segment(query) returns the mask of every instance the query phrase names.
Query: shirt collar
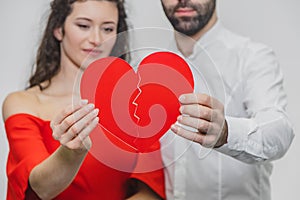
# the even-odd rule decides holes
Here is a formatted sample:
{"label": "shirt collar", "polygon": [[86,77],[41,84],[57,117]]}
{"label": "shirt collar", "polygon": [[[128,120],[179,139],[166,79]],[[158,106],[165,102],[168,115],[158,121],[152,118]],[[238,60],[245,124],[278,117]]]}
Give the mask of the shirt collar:
{"label": "shirt collar", "polygon": [[217,21],[212,27],[212,28],[207,31],[197,42],[198,43],[203,46],[205,46],[209,45],[209,44],[217,39],[219,34],[220,34],[222,29],[224,29],[223,25],[222,24],[218,19]]}
{"label": "shirt collar", "polygon": [[[218,37],[224,28],[224,27],[221,21],[219,20],[217,20],[217,21],[210,30],[209,30],[198,40],[194,46],[193,53],[193,54],[189,56],[189,58],[193,58],[201,49],[205,48],[215,41],[216,41]],[[174,41],[170,43],[170,48],[178,53],[180,53],[180,55],[182,55],[178,49],[175,38],[175,36],[174,34],[172,40]],[[202,48],[199,48],[200,47]]]}

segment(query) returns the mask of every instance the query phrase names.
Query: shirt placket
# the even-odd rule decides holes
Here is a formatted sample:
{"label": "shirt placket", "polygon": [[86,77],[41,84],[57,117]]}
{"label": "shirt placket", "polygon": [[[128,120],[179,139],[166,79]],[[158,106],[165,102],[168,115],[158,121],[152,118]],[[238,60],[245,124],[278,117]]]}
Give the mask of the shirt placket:
{"label": "shirt placket", "polygon": [[175,158],[177,158],[174,170],[174,200],[182,200],[186,199],[186,169],[187,169],[186,165],[187,159],[185,152],[186,145],[184,139],[180,138],[177,138],[175,141]]}

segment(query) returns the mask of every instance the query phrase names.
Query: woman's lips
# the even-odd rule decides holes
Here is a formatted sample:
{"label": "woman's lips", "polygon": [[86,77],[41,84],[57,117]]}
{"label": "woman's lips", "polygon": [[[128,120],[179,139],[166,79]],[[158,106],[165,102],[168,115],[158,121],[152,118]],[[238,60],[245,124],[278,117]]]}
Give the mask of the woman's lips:
{"label": "woman's lips", "polygon": [[103,52],[101,50],[93,49],[84,49],[83,51],[89,55],[90,56],[94,56],[92,57],[98,56]]}

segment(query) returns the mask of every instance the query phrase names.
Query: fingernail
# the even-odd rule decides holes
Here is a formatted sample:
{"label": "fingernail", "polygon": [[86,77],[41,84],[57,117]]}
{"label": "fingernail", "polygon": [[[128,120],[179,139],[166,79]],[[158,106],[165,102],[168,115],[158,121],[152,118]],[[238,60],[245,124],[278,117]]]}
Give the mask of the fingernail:
{"label": "fingernail", "polygon": [[88,107],[88,109],[93,109],[95,107],[94,104],[90,104],[86,107]]}
{"label": "fingernail", "polygon": [[176,133],[178,130],[177,126],[173,124],[171,127],[171,130]]}
{"label": "fingernail", "polygon": [[181,115],[177,117],[178,122],[179,121],[182,121],[183,117]]}
{"label": "fingernail", "polygon": [[81,105],[85,105],[89,102],[88,101],[87,99],[83,99],[82,101],[81,99]]}
{"label": "fingernail", "polygon": [[185,96],[183,95],[182,94],[179,98],[180,103],[181,102],[185,100]]}
{"label": "fingernail", "polygon": [[99,111],[99,109],[97,108],[93,110],[94,114],[98,115]]}
{"label": "fingernail", "polygon": [[179,109],[179,112],[182,113],[184,109],[182,105]]}

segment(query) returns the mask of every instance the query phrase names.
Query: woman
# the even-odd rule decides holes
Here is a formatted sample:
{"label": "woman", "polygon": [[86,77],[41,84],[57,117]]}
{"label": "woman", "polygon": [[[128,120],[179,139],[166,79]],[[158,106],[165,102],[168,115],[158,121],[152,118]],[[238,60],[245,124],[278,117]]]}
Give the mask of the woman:
{"label": "woman", "polygon": [[[51,4],[51,11],[43,38],[38,51],[35,72],[30,79],[30,85],[28,89],[10,94],[5,100],[3,106],[3,114],[10,150],[7,164],[8,186],[7,199],[122,199],[127,198],[129,193],[127,185],[132,177],[130,173],[117,171],[104,165],[87,152],[93,143],[88,136],[96,126],[99,120],[98,115],[99,110],[85,100],[73,103],[73,89],[78,71],[87,56],[94,58],[99,58],[114,55],[118,56],[122,52],[126,52],[128,45],[126,39],[117,37],[117,33],[127,30],[123,0],[54,0]],[[134,176],[136,192],[129,198],[156,199],[163,195],[163,173],[159,169],[156,173],[142,174],[140,181],[138,175]],[[119,56],[124,59],[128,59],[127,53]]]}

